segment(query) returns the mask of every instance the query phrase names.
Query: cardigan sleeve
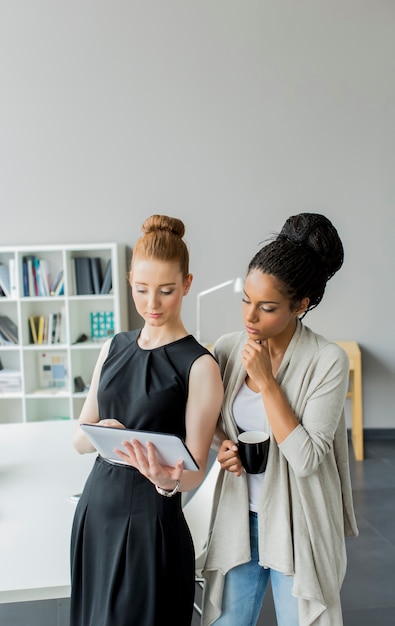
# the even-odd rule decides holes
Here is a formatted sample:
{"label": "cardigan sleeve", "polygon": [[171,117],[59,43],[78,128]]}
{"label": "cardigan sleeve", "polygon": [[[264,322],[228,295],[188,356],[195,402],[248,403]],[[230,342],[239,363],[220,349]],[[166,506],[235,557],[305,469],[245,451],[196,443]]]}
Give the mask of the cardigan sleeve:
{"label": "cardigan sleeve", "polygon": [[328,343],[317,352],[317,356],[312,362],[300,383],[301,387],[299,396],[293,408],[300,423],[279,446],[282,452],[296,475],[302,477],[307,476],[315,472],[333,445],[334,437],[343,413],[349,378],[349,363],[347,355],[344,350],[334,343]]}

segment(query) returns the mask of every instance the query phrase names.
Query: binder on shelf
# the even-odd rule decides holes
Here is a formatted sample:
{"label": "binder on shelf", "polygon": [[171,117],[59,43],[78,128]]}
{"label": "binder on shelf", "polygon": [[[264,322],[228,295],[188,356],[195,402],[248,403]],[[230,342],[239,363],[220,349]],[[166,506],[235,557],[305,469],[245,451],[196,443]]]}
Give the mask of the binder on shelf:
{"label": "binder on shelf", "polygon": [[0,263],[0,287],[2,291],[6,297],[11,297],[11,290],[9,270],[9,266],[3,263]]}
{"label": "binder on shelf", "polygon": [[76,288],[76,295],[93,295],[93,288],[91,268],[90,258],[88,257],[76,256],[78,257],[73,257],[73,262],[75,270]]}
{"label": "binder on shelf", "polygon": [[104,277],[100,293],[102,294],[106,294],[110,293],[112,286],[112,266],[111,259],[109,259],[107,263],[104,275]]}
{"label": "binder on shelf", "polygon": [[10,258],[9,261],[9,266],[10,288],[10,294],[11,298],[17,298],[17,281],[16,266],[16,262],[15,258]]}
{"label": "binder on shelf", "polygon": [[91,257],[90,259],[93,290],[95,294],[100,294],[103,281],[102,271],[101,258],[99,257]]}

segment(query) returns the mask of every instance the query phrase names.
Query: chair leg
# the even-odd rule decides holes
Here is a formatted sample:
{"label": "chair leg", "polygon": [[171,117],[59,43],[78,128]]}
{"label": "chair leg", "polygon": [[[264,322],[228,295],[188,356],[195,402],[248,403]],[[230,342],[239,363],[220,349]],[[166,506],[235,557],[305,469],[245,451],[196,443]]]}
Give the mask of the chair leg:
{"label": "chair leg", "polygon": [[361,366],[359,362],[354,371],[352,377],[352,392],[353,396],[352,401],[352,441],[356,460],[360,461],[364,459],[363,419],[362,408],[362,383]]}
{"label": "chair leg", "polygon": [[[204,579],[197,576],[195,578],[195,583],[199,586],[201,590],[203,590],[204,580]],[[194,605],[194,609],[199,616],[203,615],[202,614],[202,609],[196,601],[195,599]]]}
{"label": "chair leg", "polygon": [[196,602],[194,604],[194,609],[198,614],[200,617],[202,614],[202,610]]}

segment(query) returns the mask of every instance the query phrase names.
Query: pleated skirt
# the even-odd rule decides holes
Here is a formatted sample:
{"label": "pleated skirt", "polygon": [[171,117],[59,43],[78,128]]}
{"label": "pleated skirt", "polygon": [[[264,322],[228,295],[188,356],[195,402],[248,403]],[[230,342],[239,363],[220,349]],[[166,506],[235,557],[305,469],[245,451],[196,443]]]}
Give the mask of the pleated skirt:
{"label": "pleated skirt", "polygon": [[75,511],[71,537],[71,589],[70,626],[162,626],[167,623],[173,626],[190,626],[193,613],[195,564],[193,542],[182,511],[181,493],[167,499],[156,492],[154,485],[133,468],[110,463],[98,457],[95,462]]}

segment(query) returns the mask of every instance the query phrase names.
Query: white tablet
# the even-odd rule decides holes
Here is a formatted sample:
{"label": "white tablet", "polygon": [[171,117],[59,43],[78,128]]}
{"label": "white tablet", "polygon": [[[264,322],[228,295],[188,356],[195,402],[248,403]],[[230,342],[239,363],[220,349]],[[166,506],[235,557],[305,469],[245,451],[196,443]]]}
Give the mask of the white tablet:
{"label": "white tablet", "polygon": [[199,467],[184,442],[182,438],[176,435],[145,431],[101,426],[98,424],[86,424],[82,423],[80,426],[86,434],[101,456],[113,462],[121,464],[127,464],[116,454],[115,449],[123,450],[123,441],[136,439],[144,446],[148,441],[154,443],[161,464],[174,467],[177,461],[182,459],[186,470],[198,471]]}

